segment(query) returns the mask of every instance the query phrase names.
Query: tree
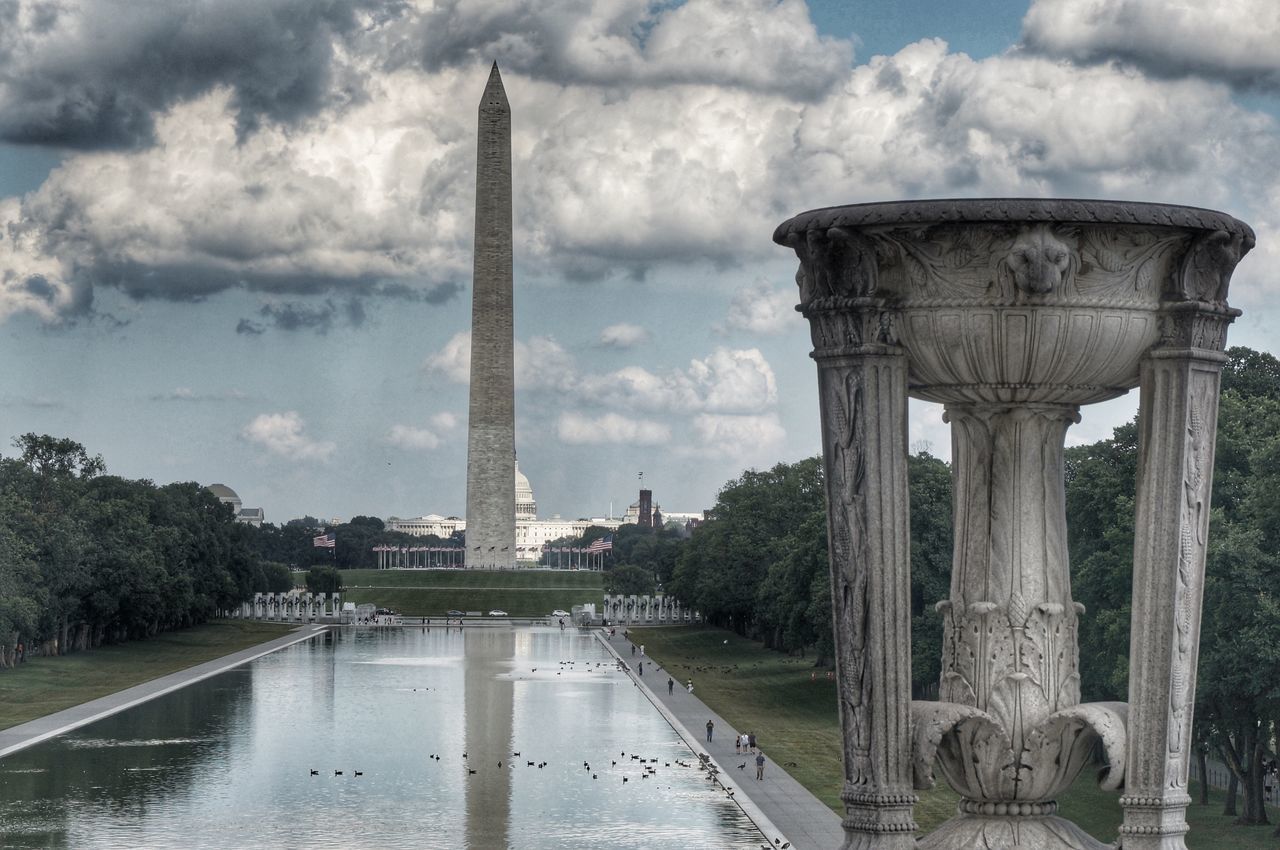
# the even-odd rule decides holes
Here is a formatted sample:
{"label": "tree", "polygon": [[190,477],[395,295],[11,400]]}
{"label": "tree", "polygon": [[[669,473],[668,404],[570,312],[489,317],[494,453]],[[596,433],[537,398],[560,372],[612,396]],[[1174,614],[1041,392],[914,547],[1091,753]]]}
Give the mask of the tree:
{"label": "tree", "polygon": [[909,493],[910,500],[912,688],[918,698],[936,697],[941,668],[943,620],[935,608],[938,601],[950,598],[950,581],[953,547],[952,481],[950,467],[924,450],[908,458]]}
{"label": "tree", "polygon": [[313,567],[307,572],[306,581],[307,590],[312,593],[325,593],[330,594],[339,592],[343,589],[341,573],[333,567]]}
{"label": "tree", "polygon": [[286,565],[274,562],[263,562],[262,567],[262,582],[255,592],[286,593],[294,588],[292,573]]}
{"label": "tree", "polygon": [[611,595],[649,595],[653,593],[655,583],[653,573],[646,569],[636,565],[620,565],[603,572],[603,588],[605,593]]}
{"label": "tree", "polygon": [[771,565],[785,557],[789,535],[799,529],[824,503],[821,465],[817,457],[790,464],[778,464],[766,471],[749,470],[723,487],[707,521],[699,527],[681,549],[671,582],[671,590],[687,605],[699,609],[707,620],[745,635],[754,630],[762,613],[758,603],[758,593]]}
{"label": "tree", "polygon": [[[1266,823],[1262,778],[1264,757],[1280,718],[1280,617],[1275,590],[1280,587],[1280,363],[1273,355],[1232,347],[1223,373],[1214,468],[1195,715],[1195,738],[1202,745],[1212,745],[1228,767],[1245,798],[1240,823]],[[1092,621],[1080,629],[1083,696],[1089,700],[1127,698],[1135,481],[1139,445],[1135,422],[1117,428],[1111,440],[1067,450],[1068,539],[1073,563],[1073,591]]]}

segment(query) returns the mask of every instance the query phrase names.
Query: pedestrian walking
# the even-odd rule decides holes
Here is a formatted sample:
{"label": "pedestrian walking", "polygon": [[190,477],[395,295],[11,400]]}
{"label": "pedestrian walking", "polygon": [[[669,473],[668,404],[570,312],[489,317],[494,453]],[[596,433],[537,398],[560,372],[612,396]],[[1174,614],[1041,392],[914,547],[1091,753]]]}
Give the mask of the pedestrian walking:
{"label": "pedestrian walking", "polygon": [[643,674],[643,662],[641,661],[638,665],[638,673],[641,677]]}
{"label": "pedestrian walking", "polygon": [[763,780],[763,775],[765,763],[765,758],[762,752],[756,755],[756,776],[757,780]]}
{"label": "pedestrian walking", "polygon": [[674,680],[669,677],[668,680],[668,687],[669,695],[673,695]]}
{"label": "pedestrian walking", "polygon": [[747,734],[744,732],[737,736],[737,743],[740,753],[745,754],[748,750],[748,741]]}
{"label": "pedestrian walking", "polygon": [[734,735],[735,749],[735,753],[740,755],[741,751],[741,735]]}
{"label": "pedestrian walking", "polygon": [[643,656],[645,655],[645,647],[642,643],[642,645],[640,645],[640,655]]}
{"label": "pedestrian walking", "polygon": [[711,742],[713,737],[713,729],[714,725],[712,720],[709,719],[706,724],[706,738],[707,742]]}
{"label": "pedestrian walking", "polygon": [[748,742],[749,750],[753,753],[756,749],[757,743],[754,733],[748,733]]}
{"label": "pedestrian walking", "polygon": [[691,678],[687,682],[687,692],[691,695],[694,691],[693,684]]}
{"label": "pedestrian walking", "polygon": [[634,657],[636,653],[636,647],[633,643],[631,646],[631,653]]}

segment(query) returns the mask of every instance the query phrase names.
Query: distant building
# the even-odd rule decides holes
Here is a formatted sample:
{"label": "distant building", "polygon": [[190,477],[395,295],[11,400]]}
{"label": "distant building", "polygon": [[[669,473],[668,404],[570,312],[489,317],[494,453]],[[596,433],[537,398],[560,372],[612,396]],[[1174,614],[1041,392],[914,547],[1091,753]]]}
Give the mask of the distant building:
{"label": "distant building", "polygon": [[[613,530],[624,524],[622,519],[597,517],[566,520],[557,515],[541,521],[536,516],[536,503],[529,479],[521,472],[516,464],[515,479],[516,561],[528,564],[535,563],[541,558],[543,545],[560,538],[581,536],[589,526],[597,526]],[[434,535],[441,538],[447,538],[456,531],[466,531],[466,520],[458,517],[447,517],[432,514],[421,517],[404,519],[392,517],[386,521],[386,530],[418,536]]]}
{"label": "distant building", "polygon": [[261,527],[264,521],[264,511],[260,506],[253,508],[241,508],[236,515],[236,521],[257,527]]}
{"label": "distant building", "polygon": [[216,483],[206,486],[207,490],[212,493],[223,503],[231,506],[236,522],[252,525],[259,528],[264,523],[264,512],[261,507],[253,508],[243,508],[242,501],[236,492],[224,484]]}

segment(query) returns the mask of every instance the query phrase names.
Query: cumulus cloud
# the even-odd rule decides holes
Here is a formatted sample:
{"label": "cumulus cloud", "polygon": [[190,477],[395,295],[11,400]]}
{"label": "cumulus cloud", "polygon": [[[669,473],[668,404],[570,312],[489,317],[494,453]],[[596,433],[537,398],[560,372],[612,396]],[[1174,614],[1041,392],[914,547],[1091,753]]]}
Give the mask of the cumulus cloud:
{"label": "cumulus cloud", "polygon": [[648,341],[651,334],[644,328],[637,325],[626,323],[619,323],[607,327],[602,330],[597,343],[600,347],[620,349],[628,349]]}
{"label": "cumulus cloud", "polygon": [[[70,155],[35,192],[0,203],[0,318],[26,311],[50,321],[92,310],[94,287],[112,286],[132,296],[196,299],[228,287],[248,287],[313,309],[245,318],[242,334],[293,325],[321,329],[325,320],[307,295],[343,304],[365,295],[448,300],[470,275],[475,109],[490,54],[500,56],[512,105],[517,251],[530,274],[584,280],[643,272],[659,263],[709,263],[725,269],[781,256],[767,236],[788,214],[818,206],[897,197],[1013,194],[1117,197],[1216,206],[1256,219],[1267,211],[1280,149],[1274,120],[1235,104],[1225,86],[1193,77],[1155,77],[1132,65],[1109,60],[1083,66],[1026,50],[975,60],[928,39],[852,68],[848,44],[816,37],[800,0],[690,0],[684,3],[501,0],[356,6],[336,0],[295,38],[322,46],[300,52],[283,81],[305,66],[325,92],[297,97],[302,116],[277,107],[272,88],[261,96],[213,55],[210,83],[178,81],[159,95],[121,99],[149,116],[148,145]],[[14,103],[36,102],[10,89],[48,79],[51,102],[74,95],[81,80],[112,77],[96,53],[87,58],[93,74],[31,73],[41,25],[74,47],[69,22],[88,20],[74,3],[42,25],[31,3],[20,3],[15,34],[0,36],[23,57],[5,95]],[[226,7],[226,32],[294,14],[300,0],[253,5],[244,0]],[[144,62],[140,41],[119,37],[120,62]],[[735,312],[742,327],[769,326],[769,313]],[[246,74],[271,75],[254,65],[258,41],[246,40]],[[75,60],[49,54],[52,72]],[[1155,4],[1126,0],[1120,5],[1142,11]],[[1029,14],[1028,33],[1044,31]],[[1060,5],[1042,0],[1046,16]]]}
{"label": "cumulus cloud", "polygon": [[446,432],[452,430],[458,426],[458,418],[453,412],[443,411],[432,416],[430,421],[433,427],[439,431]]}
{"label": "cumulus cloud", "polygon": [[1172,2],[1165,0],[1035,0],[1023,20],[1023,42],[1030,49],[1083,62],[1116,59],[1131,63],[1156,76],[1202,76],[1222,80],[1239,87],[1280,88],[1280,6],[1271,0],[1234,0],[1230,3]]}
{"label": "cumulus cloud", "polygon": [[441,375],[454,383],[465,384],[469,383],[470,373],[470,358],[471,338],[470,331],[458,333],[451,337],[440,350],[428,356],[423,365],[426,371]]}
{"label": "cumulus cloud", "polygon": [[667,425],[649,420],[625,417],[616,413],[608,413],[594,417],[568,411],[559,417],[557,431],[561,441],[573,444],[598,444],[615,443],[648,446],[664,444],[671,439],[671,431]]}
{"label": "cumulus cloud", "polygon": [[801,322],[794,308],[799,298],[794,286],[777,288],[764,281],[760,280],[736,293],[730,304],[726,324],[729,329],[762,334],[776,334],[795,327]]}
{"label": "cumulus cloud", "polygon": [[774,457],[786,438],[785,430],[775,412],[759,415],[698,414],[692,421],[701,451],[727,457],[739,458],[745,461],[760,457]]}
{"label": "cumulus cloud", "polygon": [[[514,341],[514,376],[517,389],[559,388],[569,390],[575,383],[574,367],[571,355],[551,337],[535,336],[527,342],[519,340]],[[423,366],[427,372],[441,375],[453,383],[469,384],[471,357],[471,331],[462,331],[450,338],[440,350],[428,356]]]}
{"label": "cumulus cloud", "polygon": [[576,396],[582,401],[646,411],[691,412],[697,411],[730,412],[753,412],[775,404],[777,400],[776,380],[772,368],[758,349],[738,350],[718,347],[707,358],[691,360],[687,369],[657,373],[636,365],[606,373],[581,375],[575,383]]}
{"label": "cumulus cloud", "polygon": [[515,379],[516,388],[521,390],[544,389],[569,390],[575,384],[575,368],[572,357],[554,338],[543,336],[534,336],[527,343],[516,339],[514,353]]}
{"label": "cumulus cloud", "polygon": [[439,437],[429,429],[401,424],[394,424],[388,432],[386,439],[389,444],[405,450],[414,451],[425,451],[437,448],[441,441]]}
{"label": "cumulus cloud", "polygon": [[430,10],[407,27],[405,47],[428,69],[497,57],[502,67],[553,83],[603,87],[705,84],[812,99],[836,83],[853,58],[850,42],[818,35],[803,0],[690,0],[676,5],[638,0],[493,0],[484,4],[470,0],[447,0],[432,4]]}
{"label": "cumulus cloud", "polygon": [[295,410],[281,413],[264,413],[257,416],[241,430],[241,437],[249,442],[260,446],[272,454],[291,460],[304,461],[327,461],[336,449],[334,442],[315,440],[307,434],[304,421]]}
{"label": "cumulus cloud", "polygon": [[334,56],[347,36],[360,27],[363,19],[392,3],[295,0],[243,0],[145,4],[122,0],[21,0],[0,4],[0,63],[7,71],[0,81],[0,137],[6,141],[86,148],[130,147],[153,142],[154,115],[177,102],[195,97],[217,86],[227,86],[240,129],[248,129],[264,119],[294,122],[331,103],[359,95],[334,73]]}

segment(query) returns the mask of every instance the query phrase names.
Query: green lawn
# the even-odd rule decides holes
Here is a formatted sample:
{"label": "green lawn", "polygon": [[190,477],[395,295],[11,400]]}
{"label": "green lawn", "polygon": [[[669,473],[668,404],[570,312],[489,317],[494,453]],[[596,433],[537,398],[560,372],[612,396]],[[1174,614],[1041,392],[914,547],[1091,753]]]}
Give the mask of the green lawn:
{"label": "green lawn", "polygon": [[[764,749],[797,780],[838,813],[842,811],[838,795],[842,781],[841,748],[834,681],[828,681],[821,670],[812,681],[813,662],[764,650],[759,644],[718,628],[691,627],[630,628],[634,641],[646,644],[646,653],[679,680],[693,678],[697,696],[739,730],[754,732]],[[1192,805],[1187,813],[1192,830],[1187,839],[1189,850],[1276,850],[1280,841],[1270,836],[1275,827],[1242,827],[1231,825],[1232,818],[1221,816],[1222,792],[1212,791],[1209,806]],[[1122,817],[1117,794],[1097,788],[1092,770],[1087,769],[1060,801],[1061,813],[1104,842],[1114,841]],[[930,831],[955,813],[957,798],[939,775],[938,787],[921,793],[914,813],[923,833]],[[1272,812],[1273,824],[1280,816],[1280,812]]]}
{"label": "green lawn", "polygon": [[296,626],[236,620],[214,622],[178,631],[165,633],[146,641],[134,641],[59,657],[31,657],[15,669],[0,671],[0,729],[8,728],[240,650],[282,636]]}
{"label": "green lawn", "polygon": [[[342,570],[341,575],[345,586],[440,588],[568,588],[602,590],[601,573],[583,570],[521,570]],[[305,584],[305,572],[295,573],[295,582]]]}
{"label": "green lawn", "polygon": [[[504,610],[514,617],[542,617],[557,609],[570,610],[573,605],[588,603],[601,604],[603,593],[600,573],[587,571],[514,570],[508,571],[449,570],[348,570],[341,572],[344,584],[343,600],[358,603],[370,603],[390,608],[408,616],[443,617],[448,610],[477,611]],[[296,573],[295,580],[300,584],[305,583],[304,573]]]}

